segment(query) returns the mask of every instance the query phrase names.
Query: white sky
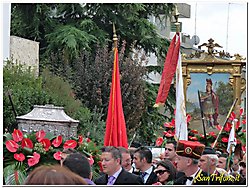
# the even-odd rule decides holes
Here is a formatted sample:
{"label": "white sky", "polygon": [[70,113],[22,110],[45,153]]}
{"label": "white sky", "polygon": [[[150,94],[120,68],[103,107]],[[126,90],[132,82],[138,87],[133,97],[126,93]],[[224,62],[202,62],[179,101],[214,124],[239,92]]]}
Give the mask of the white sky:
{"label": "white sky", "polygon": [[[217,48],[217,50],[224,50],[230,53],[230,55],[235,55],[233,54],[238,53],[244,57],[247,57],[248,41],[247,37],[248,29],[247,2],[236,2],[232,3],[224,2],[185,2],[191,6],[191,18],[179,18],[179,21],[183,23],[182,26],[182,32],[190,35],[190,39],[195,33],[200,39],[200,43],[195,47],[209,41],[207,39],[213,38],[215,43],[219,44],[224,48]],[[195,31],[195,17],[196,19],[196,34]],[[227,13],[229,8],[229,14]]]}

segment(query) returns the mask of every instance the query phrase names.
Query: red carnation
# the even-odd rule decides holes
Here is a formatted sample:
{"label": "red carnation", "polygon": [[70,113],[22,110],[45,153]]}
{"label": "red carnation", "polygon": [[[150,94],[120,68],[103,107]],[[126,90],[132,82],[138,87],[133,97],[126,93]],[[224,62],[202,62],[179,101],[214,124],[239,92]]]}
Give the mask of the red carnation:
{"label": "red carnation", "polygon": [[91,140],[90,138],[86,138],[86,142],[88,143],[92,141]]}
{"label": "red carnation", "polygon": [[33,145],[32,141],[28,138],[24,138],[21,143],[21,147],[23,148],[26,147],[32,149],[33,149]]}
{"label": "red carnation", "polygon": [[60,135],[58,136],[52,141],[52,145],[55,147],[59,147],[62,142],[62,136]]}
{"label": "red carnation", "polygon": [[16,129],[15,128],[12,134],[13,140],[16,142],[18,142],[22,140],[23,138],[23,134],[20,130]]}
{"label": "red carnation", "polygon": [[7,147],[8,151],[12,152],[16,152],[19,147],[19,146],[16,142],[12,140],[10,140],[6,141],[5,145],[6,143],[6,149]]}
{"label": "red carnation", "polygon": [[25,160],[25,158],[24,154],[20,153],[19,154],[15,153],[14,156],[14,157],[16,160],[21,162]]}
{"label": "red carnation", "polygon": [[175,126],[175,119],[173,118],[171,122],[171,124],[174,128]]}
{"label": "red carnation", "polygon": [[77,142],[74,140],[68,140],[64,143],[63,148],[65,149],[72,148],[73,149],[77,146]]}
{"label": "red carnation", "polygon": [[224,127],[224,131],[229,132],[230,132],[232,125],[229,123],[227,123]]}
{"label": "red carnation", "polygon": [[56,151],[58,152],[54,153],[53,157],[57,160],[61,160],[62,159],[61,156],[62,152],[60,151]]}
{"label": "red carnation", "polygon": [[204,138],[206,137],[202,134],[200,134],[198,135],[202,138]]}
{"label": "red carnation", "polygon": [[30,167],[36,165],[38,162],[39,164],[40,155],[41,154],[39,154],[35,152],[34,152],[30,159],[28,159],[28,164]]}
{"label": "red carnation", "polygon": [[46,139],[43,139],[39,142],[42,143],[43,147],[44,147],[45,151],[48,151],[51,145],[51,143],[49,139],[45,138]]}
{"label": "red carnation", "polygon": [[156,141],[156,146],[161,146],[163,142],[164,141],[162,137],[158,137]]}
{"label": "red carnation", "polygon": [[41,130],[36,133],[36,138],[39,143],[42,139],[44,139],[46,135],[46,134],[44,130]]}
{"label": "red carnation", "polygon": [[223,137],[221,140],[222,142],[227,143],[228,142],[228,138],[227,137]]}

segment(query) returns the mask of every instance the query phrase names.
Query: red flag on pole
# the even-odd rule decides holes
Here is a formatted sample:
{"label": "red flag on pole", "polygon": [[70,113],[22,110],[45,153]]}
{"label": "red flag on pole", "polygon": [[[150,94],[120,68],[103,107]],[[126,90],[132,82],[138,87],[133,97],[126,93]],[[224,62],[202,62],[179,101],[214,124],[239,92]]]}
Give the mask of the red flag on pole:
{"label": "red flag on pole", "polygon": [[111,88],[109,104],[108,109],[108,113],[106,123],[106,129],[104,141],[104,146],[113,146],[117,147],[119,146],[123,147],[128,148],[127,136],[126,131],[126,127],[123,110],[122,105],[122,101],[120,83],[119,68],[118,55],[118,51],[116,47],[114,49],[114,63],[113,67],[112,84]]}
{"label": "red flag on pole", "polygon": [[163,70],[158,93],[156,100],[156,105],[155,103],[154,107],[157,107],[164,104],[167,98],[168,94],[171,84],[174,74],[175,74],[177,65],[179,52],[180,48],[180,41],[179,36],[177,42],[176,41],[176,37],[180,34],[175,34],[175,35],[170,44],[167,55],[165,61],[164,66],[164,70]]}

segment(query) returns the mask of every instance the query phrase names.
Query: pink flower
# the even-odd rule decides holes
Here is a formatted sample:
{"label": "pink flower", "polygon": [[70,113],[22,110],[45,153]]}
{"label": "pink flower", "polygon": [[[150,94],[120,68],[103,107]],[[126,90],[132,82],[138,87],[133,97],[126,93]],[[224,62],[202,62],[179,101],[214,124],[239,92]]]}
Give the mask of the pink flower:
{"label": "pink flower", "polygon": [[14,156],[14,157],[16,160],[21,162],[25,160],[25,157],[23,153],[18,153],[20,154],[15,153]]}
{"label": "pink flower", "polygon": [[62,136],[60,135],[58,136],[52,141],[52,145],[55,147],[59,147],[62,142]]}
{"label": "pink flower", "polygon": [[28,138],[24,138],[21,143],[21,147],[23,148],[26,147],[32,149],[33,149],[33,145],[32,141]]}
{"label": "pink flower", "polygon": [[12,140],[10,140],[6,141],[5,145],[6,143],[6,149],[7,147],[8,151],[12,152],[16,152],[19,147],[19,146],[16,142]]}
{"label": "pink flower", "polygon": [[243,124],[246,124],[246,119],[244,119],[240,122]]}
{"label": "pink flower", "polygon": [[36,133],[36,138],[39,143],[42,139],[44,139],[46,135],[46,134],[44,130],[41,130]]}
{"label": "pink flower", "polygon": [[170,130],[167,132],[168,131],[164,131],[164,135],[167,137],[172,137],[176,134]]}
{"label": "pink flower", "polygon": [[213,137],[217,137],[216,136],[215,132],[209,132],[209,135]]}
{"label": "pink flower", "polygon": [[18,142],[22,140],[23,138],[23,134],[20,130],[16,129],[15,128],[12,134],[13,140],[16,142]]}
{"label": "pink flower", "polygon": [[156,141],[156,146],[161,146],[164,140],[162,137],[158,137]]}
{"label": "pink flower", "polygon": [[63,148],[65,149],[72,148],[73,149],[77,146],[77,142],[74,140],[68,140],[64,143]]}
{"label": "pink flower", "polygon": [[35,165],[39,163],[40,155],[41,154],[39,154],[35,152],[34,152],[30,159],[28,159],[28,164],[30,167]]}
{"label": "pink flower", "polygon": [[60,151],[56,151],[58,152],[54,153],[53,157],[57,160],[61,160],[62,159],[61,156],[62,152]]}

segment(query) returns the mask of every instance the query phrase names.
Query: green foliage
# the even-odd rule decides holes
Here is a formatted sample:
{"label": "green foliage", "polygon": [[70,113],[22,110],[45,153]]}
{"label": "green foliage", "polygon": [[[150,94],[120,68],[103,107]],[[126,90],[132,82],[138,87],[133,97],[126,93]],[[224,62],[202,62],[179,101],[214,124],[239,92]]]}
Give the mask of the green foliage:
{"label": "green foliage", "polygon": [[163,124],[167,121],[172,118],[172,113],[173,115],[174,107],[173,109],[175,99],[174,92],[174,88],[172,87],[170,88],[171,92],[170,92],[166,101],[167,110],[168,111],[159,113],[159,109],[160,111],[162,109],[154,108],[153,106],[155,103],[158,92],[159,86],[148,83],[146,83],[146,96],[145,94],[146,102],[146,110],[143,114],[142,118],[141,119],[141,128],[138,130],[139,132],[138,140],[146,145],[154,144],[156,140],[156,139],[162,132]]}
{"label": "green foliage", "polygon": [[219,99],[219,114],[226,115],[231,107],[233,102],[233,90],[232,86],[228,83],[225,83],[221,81],[219,81],[218,84],[218,86],[216,90],[216,94],[218,95]]}

